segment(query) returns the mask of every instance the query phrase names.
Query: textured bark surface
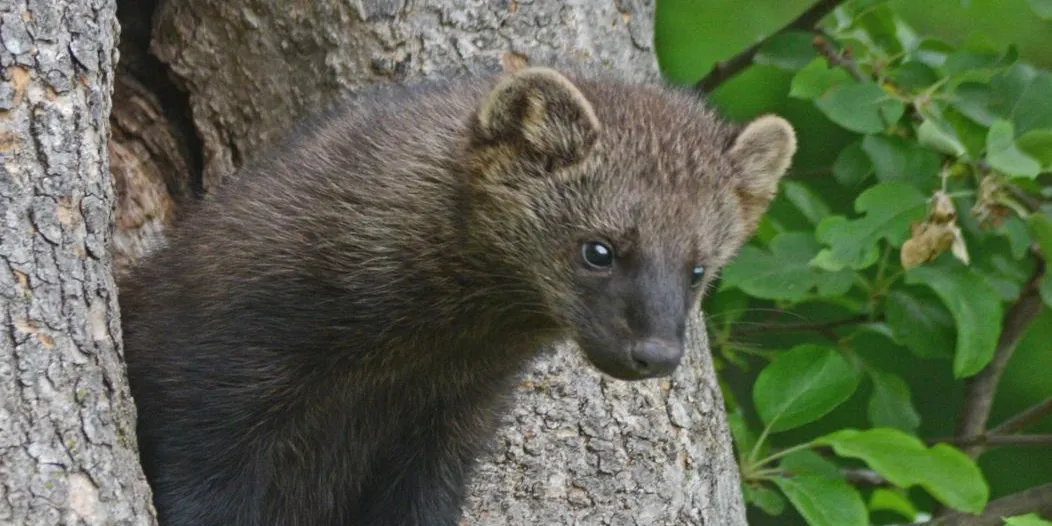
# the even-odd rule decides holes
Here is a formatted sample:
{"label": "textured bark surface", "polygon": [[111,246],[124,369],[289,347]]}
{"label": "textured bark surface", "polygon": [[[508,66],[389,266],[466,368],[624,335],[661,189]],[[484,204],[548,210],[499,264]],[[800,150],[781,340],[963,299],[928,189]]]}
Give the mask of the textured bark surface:
{"label": "textured bark surface", "polygon": [[120,321],[109,252],[114,196],[108,172],[107,137],[117,31],[113,0],[30,0],[0,2],[0,180],[0,315],[4,329],[0,341],[0,523],[16,525],[151,524],[151,503],[135,449],[132,405],[120,352]]}
{"label": "textured bark surface", "polygon": [[170,67],[180,85],[189,93],[195,124],[204,143],[204,188],[208,188],[271,140],[275,140],[288,125],[306,112],[321,108],[345,92],[376,82],[414,82],[432,75],[450,74],[463,69],[500,68],[502,59],[517,53],[533,63],[561,64],[575,59],[612,67],[629,77],[658,79],[658,72],[652,46],[653,0],[531,0],[416,0],[167,0],[160,5],[151,50]]}
{"label": "textured bark surface", "polygon": [[[174,82],[186,91],[203,151],[201,187],[212,188],[303,116],[360,87],[379,82],[412,82],[469,69],[497,69],[512,63],[568,65],[578,63],[612,69],[629,78],[659,80],[652,44],[653,0],[414,1],[368,0],[165,0],[157,14],[151,49],[171,70]],[[559,348],[538,363],[518,392],[518,402],[476,477],[465,519],[465,524],[738,525],[746,522],[722,404],[700,319],[694,321],[688,361],[671,380],[624,383],[604,378],[583,362],[575,348]]]}
{"label": "textured bark surface", "polygon": [[726,428],[722,398],[716,384],[707,340],[699,319],[688,327],[691,344],[683,365],[670,379],[628,383],[607,378],[592,370],[573,345],[558,349],[539,362],[519,390],[517,403],[496,443],[494,452],[478,470],[465,524],[507,526],[528,524],[591,525],[745,525],[737,468]]}
{"label": "textured bark surface", "polygon": [[128,269],[138,259],[164,243],[164,230],[173,224],[180,210],[180,204],[186,204],[192,194],[189,178],[190,167],[184,151],[186,146],[172,131],[159,99],[124,68],[118,68],[113,95],[114,105],[110,118],[111,132],[109,143],[110,169],[116,193],[116,213],[112,252],[115,270],[118,274]]}

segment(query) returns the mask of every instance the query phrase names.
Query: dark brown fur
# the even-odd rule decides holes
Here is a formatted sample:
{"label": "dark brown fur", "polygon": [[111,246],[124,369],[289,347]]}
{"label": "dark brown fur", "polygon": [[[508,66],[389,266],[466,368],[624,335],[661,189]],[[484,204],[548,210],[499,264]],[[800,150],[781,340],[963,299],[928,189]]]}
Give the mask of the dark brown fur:
{"label": "dark brown fur", "polygon": [[[163,525],[455,525],[473,462],[492,434],[516,377],[546,342],[572,337],[599,369],[619,378],[638,379],[667,374],[680,358],[684,325],[709,280],[739,249],[770,200],[796,146],[791,128],[777,117],[760,118],[741,130],[723,123],[689,94],[668,89],[572,76],[573,84],[550,70],[528,69],[500,79],[478,78],[388,90],[338,111],[246,169],[174,232],[167,247],[151,257],[120,284],[128,370],[139,412],[138,441]],[[596,270],[582,261],[582,242],[606,241],[616,252],[613,267]],[[640,341],[656,344],[666,363],[651,368]],[[707,270],[701,286],[691,286],[691,271],[700,264]]]}

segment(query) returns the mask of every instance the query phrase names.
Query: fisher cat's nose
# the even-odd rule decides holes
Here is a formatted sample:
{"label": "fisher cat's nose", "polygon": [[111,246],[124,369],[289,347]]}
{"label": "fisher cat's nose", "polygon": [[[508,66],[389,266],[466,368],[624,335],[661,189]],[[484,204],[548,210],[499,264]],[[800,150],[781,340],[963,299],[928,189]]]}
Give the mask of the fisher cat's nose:
{"label": "fisher cat's nose", "polygon": [[677,368],[683,355],[683,347],[681,343],[660,338],[646,338],[635,343],[631,350],[631,355],[635,372],[643,377],[656,377],[669,375]]}

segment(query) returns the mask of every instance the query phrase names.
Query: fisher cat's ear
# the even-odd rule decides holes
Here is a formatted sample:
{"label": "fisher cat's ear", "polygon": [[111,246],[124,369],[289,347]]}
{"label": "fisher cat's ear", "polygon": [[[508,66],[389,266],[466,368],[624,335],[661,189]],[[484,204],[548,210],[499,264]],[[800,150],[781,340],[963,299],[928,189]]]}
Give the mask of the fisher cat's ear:
{"label": "fisher cat's ear", "polygon": [[600,126],[592,105],[571,81],[555,70],[542,67],[528,67],[514,72],[500,79],[477,109],[473,126],[476,141],[482,144],[512,147],[520,154],[538,158],[548,163],[571,164],[579,161],[589,153],[597,140]]}
{"label": "fisher cat's ear", "polygon": [[728,152],[733,166],[732,185],[741,202],[742,216],[749,232],[754,228],[776,194],[780,180],[787,172],[797,148],[797,142],[794,128],[784,119],[774,115],[763,115],[745,125],[733,140]]}

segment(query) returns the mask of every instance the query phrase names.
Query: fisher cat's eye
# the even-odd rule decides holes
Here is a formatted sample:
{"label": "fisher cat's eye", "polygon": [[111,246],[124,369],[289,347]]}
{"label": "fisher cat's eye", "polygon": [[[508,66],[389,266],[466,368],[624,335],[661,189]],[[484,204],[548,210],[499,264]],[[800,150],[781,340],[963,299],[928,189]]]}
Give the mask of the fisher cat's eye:
{"label": "fisher cat's eye", "polygon": [[700,285],[704,276],[705,270],[704,266],[698,265],[693,267],[691,274],[691,286],[696,287]]}
{"label": "fisher cat's eye", "polygon": [[610,246],[602,242],[596,241],[582,243],[581,250],[581,255],[584,261],[590,266],[597,269],[607,269],[613,265],[614,257],[614,251]]}

